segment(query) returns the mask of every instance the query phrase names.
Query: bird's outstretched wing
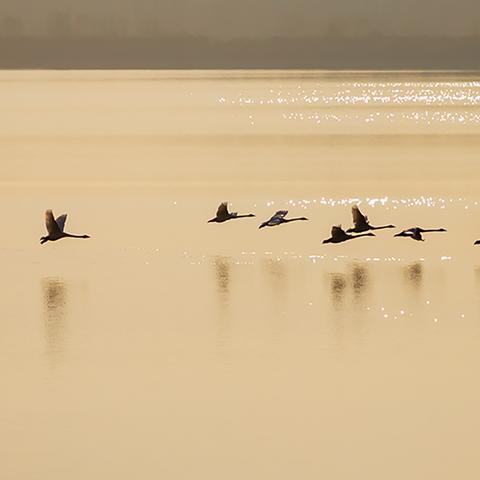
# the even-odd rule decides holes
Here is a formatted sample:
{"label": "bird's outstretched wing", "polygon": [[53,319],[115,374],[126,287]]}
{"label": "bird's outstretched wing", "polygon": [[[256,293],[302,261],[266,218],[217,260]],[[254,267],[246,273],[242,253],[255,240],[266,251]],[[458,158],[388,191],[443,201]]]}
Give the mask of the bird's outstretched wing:
{"label": "bird's outstretched wing", "polygon": [[352,206],[352,210],[353,222],[356,228],[367,227],[368,227],[368,222],[367,217],[362,214],[359,209],[357,205],[353,205],[355,206]]}
{"label": "bird's outstretched wing", "polygon": [[219,206],[217,210],[216,217],[219,219],[225,219],[230,217],[230,215],[228,211],[228,203],[226,202],[222,202]]}
{"label": "bird's outstretched wing", "polygon": [[339,236],[340,234],[341,236],[345,235],[345,231],[342,229],[340,225],[336,226],[332,226],[331,232],[331,236],[334,238]]}
{"label": "bird's outstretched wing", "polygon": [[286,215],[288,214],[288,211],[284,210],[279,210],[281,211],[277,211],[270,219],[267,223],[270,225],[277,225],[281,223]]}
{"label": "bird's outstretched wing", "polygon": [[51,209],[47,209],[45,213],[45,217],[47,232],[48,230],[49,235],[54,235],[62,232],[55,220]]}
{"label": "bird's outstretched wing", "polygon": [[271,220],[277,219],[279,220],[284,218],[288,213],[288,211],[286,210],[279,210],[281,211],[277,211],[272,217]]}
{"label": "bird's outstretched wing", "polygon": [[421,229],[420,229],[417,227],[414,227],[401,231],[399,235],[408,236],[413,236],[418,235],[421,233]]}
{"label": "bird's outstretched wing", "polygon": [[67,217],[67,214],[62,214],[62,215],[56,218],[55,221],[62,232],[64,231],[64,229]]}

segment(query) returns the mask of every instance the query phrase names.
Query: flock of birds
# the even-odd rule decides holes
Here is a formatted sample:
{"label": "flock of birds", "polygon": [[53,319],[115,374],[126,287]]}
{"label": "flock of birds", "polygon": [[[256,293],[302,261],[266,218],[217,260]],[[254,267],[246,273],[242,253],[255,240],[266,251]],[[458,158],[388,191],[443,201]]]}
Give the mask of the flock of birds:
{"label": "flock of birds", "polygon": [[[321,243],[340,243],[357,238],[376,235],[370,231],[384,229],[397,228],[393,225],[373,226],[369,223],[368,217],[361,213],[357,205],[353,205],[352,210],[353,222],[354,226],[344,231],[341,226],[333,226],[331,230],[331,237]],[[67,214],[63,214],[55,219],[52,210],[48,209],[45,214],[45,218],[48,235],[41,237],[40,242],[42,245],[48,241],[54,241],[64,238],[90,238],[89,235],[75,235],[64,232]],[[208,221],[208,223],[223,223],[229,220],[242,218],[255,217],[253,213],[240,215],[236,212],[229,212],[227,202],[222,202],[219,206],[215,217]],[[298,221],[308,221],[307,217],[286,218],[288,210],[279,210],[268,220],[260,224],[259,228],[278,226],[287,223]],[[422,234],[432,232],[446,232],[445,228],[425,229],[418,227],[413,227],[395,234],[394,237],[403,237],[410,238],[417,241],[424,241]],[[480,244],[480,240],[473,242],[476,245]]]}
{"label": "flock of birds", "polygon": [[[357,205],[353,205],[352,210],[353,222],[354,226],[344,231],[341,226],[333,226],[331,230],[331,237],[321,243],[339,243],[358,238],[368,236],[376,236],[369,231],[382,229],[397,228],[393,225],[373,226],[370,224],[367,216],[363,215]],[[216,216],[208,222],[222,223],[229,220],[248,217],[254,217],[254,214],[240,215],[235,212],[229,212],[227,202],[222,202],[218,208]],[[290,218],[292,219],[285,218],[288,213],[288,210],[279,210],[268,220],[262,223],[259,228],[278,226],[282,224],[300,220],[304,221],[309,219],[305,217]],[[431,229],[425,229],[418,227],[412,227],[396,234],[395,237],[405,237],[420,241],[424,241],[421,233],[436,232],[446,232],[445,228]],[[474,243],[480,245],[480,239]],[[350,235],[354,233],[358,235]]]}

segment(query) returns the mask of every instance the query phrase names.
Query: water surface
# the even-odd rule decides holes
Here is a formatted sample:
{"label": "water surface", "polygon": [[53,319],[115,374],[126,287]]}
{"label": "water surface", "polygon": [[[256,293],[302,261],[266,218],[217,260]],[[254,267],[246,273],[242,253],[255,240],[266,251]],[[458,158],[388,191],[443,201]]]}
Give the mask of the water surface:
{"label": "water surface", "polygon": [[[0,100],[4,113],[0,126],[1,177],[0,206],[4,229],[0,244],[2,302],[1,306],[0,369],[1,477],[9,480],[111,478],[184,478],[423,479],[477,478],[480,473],[477,450],[480,392],[475,377],[480,358],[480,250],[472,245],[480,235],[479,155],[480,81],[475,73],[278,72],[24,72],[0,73]],[[357,202],[375,225],[446,227],[448,233],[431,233],[424,243],[393,237],[394,229],[339,245],[321,245],[334,224],[351,224],[350,207]],[[68,232],[92,235],[90,240],[65,240],[40,246],[45,208],[68,213]],[[217,225],[206,223],[223,199],[241,213],[254,213],[258,216]],[[280,208],[311,220],[259,231],[258,225]]]}

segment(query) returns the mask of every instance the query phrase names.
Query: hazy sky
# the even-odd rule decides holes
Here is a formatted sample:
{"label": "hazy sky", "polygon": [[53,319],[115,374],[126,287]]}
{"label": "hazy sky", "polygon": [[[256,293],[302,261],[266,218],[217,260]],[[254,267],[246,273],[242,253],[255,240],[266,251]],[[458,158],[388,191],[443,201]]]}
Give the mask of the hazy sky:
{"label": "hazy sky", "polygon": [[59,12],[67,13],[69,26],[73,31],[88,32],[115,30],[122,34],[135,34],[141,32],[161,31],[171,33],[191,33],[224,38],[314,35],[328,30],[345,35],[357,35],[370,31],[404,35],[424,34],[461,35],[480,32],[480,0],[239,0],[28,0],[1,0],[0,17],[15,16],[20,18],[22,30],[40,32],[48,30],[59,17]]}

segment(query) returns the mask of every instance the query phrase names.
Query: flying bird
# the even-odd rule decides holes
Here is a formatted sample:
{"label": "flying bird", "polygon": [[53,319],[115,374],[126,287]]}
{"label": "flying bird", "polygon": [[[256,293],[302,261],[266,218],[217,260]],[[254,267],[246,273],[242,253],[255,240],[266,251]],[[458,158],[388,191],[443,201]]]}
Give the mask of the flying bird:
{"label": "flying bird", "polygon": [[222,223],[228,220],[249,217],[254,217],[254,214],[240,215],[236,212],[228,212],[228,202],[222,202],[219,206],[217,210],[216,217],[211,219],[207,223],[215,222],[216,223]]}
{"label": "flying bird", "polygon": [[474,243],[474,245],[479,245],[480,244],[480,240],[476,240]]}
{"label": "flying bird", "polygon": [[262,223],[259,227],[259,229],[265,227],[277,226],[282,224],[300,220],[308,220],[308,218],[304,217],[299,217],[295,218],[287,219],[284,217],[288,214],[288,210],[280,210],[275,213],[268,221]]}
{"label": "flying bird", "polygon": [[87,235],[75,235],[64,232],[64,229],[67,217],[67,214],[63,214],[55,219],[53,215],[52,210],[48,209],[45,213],[46,229],[47,227],[48,235],[40,238],[40,243],[43,244],[49,241],[55,241],[65,237],[72,238],[91,238]]}
{"label": "flying bird", "polygon": [[341,243],[349,240],[366,236],[376,236],[372,233],[367,233],[359,235],[350,235],[343,230],[340,226],[333,226],[331,230],[331,238],[325,240],[321,243]]}
{"label": "flying bird", "polygon": [[353,205],[352,208],[352,212],[354,227],[346,230],[346,232],[351,233],[359,233],[371,230],[377,230],[391,228],[395,228],[395,225],[390,225],[380,226],[376,227],[369,224],[368,217],[362,214],[359,209],[357,205]]}
{"label": "flying bird", "polygon": [[394,237],[407,237],[417,241],[424,241],[423,236],[422,238],[422,233],[435,232],[446,232],[446,229],[442,228],[436,229],[424,229],[417,227],[412,227],[412,228],[405,230],[394,235]]}

